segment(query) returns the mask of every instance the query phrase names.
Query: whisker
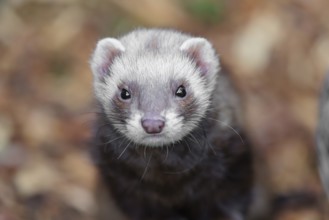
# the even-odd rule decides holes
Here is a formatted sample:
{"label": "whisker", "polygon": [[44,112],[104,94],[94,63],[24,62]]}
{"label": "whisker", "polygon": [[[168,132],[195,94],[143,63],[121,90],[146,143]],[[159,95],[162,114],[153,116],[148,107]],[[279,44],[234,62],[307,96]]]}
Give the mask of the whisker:
{"label": "whisker", "polygon": [[[111,143],[117,140],[124,138],[124,135],[120,136],[111,140],[110,140],[102,145],[107,145],[105,146],[104,147],[104,151],[107,152],[110,146],[108,145]],[[121,146],[121,145],[123,142],[119,145]]]}
{"label": "whisker", "polygon": [[127,145],[118,157],[117,159],[120,159],[121,157],[128,148],[132,141],[129,141],[129,143]]}
{"label": "whisker", "polygon": [[144,160],[146,160],[147,156],[146,157],[146,152],[147,146],[144,146],[144,151],[143,156],[144,154]]}
{"label": "whisker", "polygon": [[211,118],[210,119],[209,117],[204,119],[208,119],[213,120],[217,122],[218,122],[231,129],[234,133],[238,135],[242,143],[242,144],[246,144],[245,143],[243,139],[239,133],[237,132],[239,131],[237,131],[232,127],[226,123],[217,119]]}
{"label": "whisker", "polygon": [[205,145],[206,146],[207,146],[213,151],[214,155],[218,155],[217,154],[212,144],[211,143],[210,144],[208,140],[206,131],[204,127],[202,125],[202,129],[205,142],[204,141]]}
{"label": "whisker", "polygon": [[183,139],[184,143],[186,143],[187,148],[188,148],[190,153],[192,153],[191,149],[188,143],[185,139]]}
{"label": "whisker", "polygon": [[124,138],[124,135],[122,135],[109,141],[104,144],[109,144],[115,141],[116,140],[123,138]]}
{"label": "whisker", "polygon": [[169,148],[167,144],[166,147],[166,156],[164,161],[167,161],[169,154]]}
{"label": "whisker", "polygon": [[142,181],[146,174],[149,166],[150,160],[151,162],[152,155],[153,154],[151,154],[148,161],[146,166],[141,177],[140,181]]}
{"label": "whisker", "polygon": [[[195,140],[199,147],[201,147],[201,144],[200,143],[192,133],[190,133],[191,137]],[[204,130],[204,129],[203,128],[203,130]]]}

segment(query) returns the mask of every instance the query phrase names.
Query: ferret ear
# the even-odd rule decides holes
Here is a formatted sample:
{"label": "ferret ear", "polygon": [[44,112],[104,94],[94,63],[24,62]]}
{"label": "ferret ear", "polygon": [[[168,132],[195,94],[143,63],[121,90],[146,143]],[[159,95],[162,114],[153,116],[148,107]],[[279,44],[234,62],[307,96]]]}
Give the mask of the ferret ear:
{"label": "ferret ear", "polygon": [[195,63],[197,67],[200,71],[202,76],[204,76],[208,77],[211,75],[216,75],[219,67],[219,60],[214,49],[210,43],[206,39],[202,38],[191,38],[187,40],[181,45],[180,50],[188,55]]}
{"label": "ferret ear", "polygon": [[114,58],[116,57],[125,51],[125,49],[121,42],[119,40],[112,38],[106,38],[99,41],[93,54],[90,62],[91,68],[95,78],[101,80],[103,80],[106,75],[108,75],[110,67],[113,62]]}

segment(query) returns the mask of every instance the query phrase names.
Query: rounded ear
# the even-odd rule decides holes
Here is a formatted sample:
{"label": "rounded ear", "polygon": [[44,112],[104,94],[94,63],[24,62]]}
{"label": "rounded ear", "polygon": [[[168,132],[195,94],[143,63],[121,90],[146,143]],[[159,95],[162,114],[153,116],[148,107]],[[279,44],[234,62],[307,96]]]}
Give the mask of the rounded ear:
{"label": "rounded ear", "polygon": [[207,77],[211,77],[211,75],[216,74],[218,74],[217,73],[219,69],[219,59],[214,49],[210,43],[206,39],[202,38],[190,38],[183,43],[180,48],[181,51],[187,54],[187,56],[191,58],[195,63],[197,68],[199,68],[200,71],[202,76]]}
{"label": "rounded ear", "polygon": [[112,38],[106,38],[99,41],[93,54],[90,61],[91,68],[94,75],[95,79],[101,80],[103,81],[105,76],[109,74],[109,70],[111,65],[112,64],[115,57],[116,57],[125,51],[125,49],[121,42],[119,40]]}

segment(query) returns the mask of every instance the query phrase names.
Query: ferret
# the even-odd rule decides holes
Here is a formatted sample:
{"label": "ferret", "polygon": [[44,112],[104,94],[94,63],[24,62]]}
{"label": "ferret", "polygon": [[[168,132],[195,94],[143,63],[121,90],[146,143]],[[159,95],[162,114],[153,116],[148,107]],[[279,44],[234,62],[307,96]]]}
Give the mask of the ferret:
{"label": "ferret", "polygon": [[94,80],[94,91],[100,110],[96,124],[98,128],[94,135],[93,156],[106,185],[118,206],[128,219],[139,220],[201,220],[224,219],[241,220],[245,218],[251,199],[251,188],[253,176],[250,145],[242,129],[238,96],[227,74],[220,70],[219,58],[211,43],[204,38],[196,37],[173,30],[153,29],[137,29],[118,39],[106,38],[98,42],[90,62]]}

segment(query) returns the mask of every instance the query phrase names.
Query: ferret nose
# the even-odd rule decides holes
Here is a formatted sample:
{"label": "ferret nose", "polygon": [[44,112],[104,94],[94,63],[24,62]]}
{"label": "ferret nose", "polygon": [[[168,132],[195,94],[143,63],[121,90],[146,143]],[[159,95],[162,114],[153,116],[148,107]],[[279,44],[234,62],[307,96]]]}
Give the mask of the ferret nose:
{"label": "ferret nose", "polygon": [[156,134],[161,132],[162,131],[165,124],[164,120],[158,119],[142,119],[141,123],[143,128],[144,128],[145,132],[149,134]]}

